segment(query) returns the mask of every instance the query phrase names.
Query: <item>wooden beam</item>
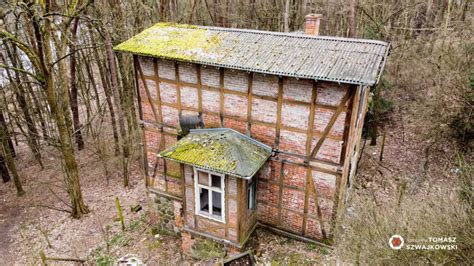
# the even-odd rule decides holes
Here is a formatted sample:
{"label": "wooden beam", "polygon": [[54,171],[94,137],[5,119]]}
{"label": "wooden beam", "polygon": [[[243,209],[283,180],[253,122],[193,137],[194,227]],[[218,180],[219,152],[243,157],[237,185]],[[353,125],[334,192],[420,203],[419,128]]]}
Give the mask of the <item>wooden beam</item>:
{"label": "wooden beam", "polygon": [[[313,135],[314,127],[314,122],[317,97],[317,82],[313,81],[310,111],[309,120],[307,131],[306,153],[307,159],[308,164],[309,162]],[[312,169],[309,167],[307,167],[306,172],[305,192],[304,207],[303,226],[303,230],[302,234],[306,236],[307,215],[308,211],[308,207],[310,188],[310,184],[312,177]]]}
{"label": "wooden beam", "polygon": [[175,84],[177,96],[177,107],[179,115],[180,118],[181,116],[181,101],[180,80],[179,67],[179,63],[177,62],[175,62],[175,72],[176,84]]}
{"label": "wooden beam", "polygon": [[201,71],[201,66],[200,64],[196,64],[197,83],[198,97],[198,110],[199,116],[201,119],[202,113],[202,88]]}
{"label": "wooden beam", "polygon": [[[286,188],[303,192],[305,192],[305,190],[306,189],[295,186],[294,186],[283,184],[283,188]],[[279,186],[279,182],[273,180],[267,179],[261,179],[261,182],[270,184],[274,185]]]}
{"label": "wooden beam", "polygon": [[321,147],[326,137],[329,133],[337,119],[340,113],[344,110],[346,103],[350,101],[351,99],[351,95],[350,90],[347,90],[347,91],[340,104],[331,118],[328,123],[326,127],[313,150],[310,155],[310,158],[314,158]]}
{"label": "wooden beam", "polygon": [[[228,205],[229,197],[229,192],[228,187],[229,181],[228,183],[229,176],[225,176],[224,179],[225,185],[225,189],[224,193],[225,197],[225,203],[224,201],[225,207],[225,216],[226,220],[225,225],[225,230],[224,234],[225,238],[228,238],[228,233],[229,213],[228,208],[229,210],[229,203]],[[236,201],[238,200],[236,199],[235,199]]]}
{"label": "wooden beam", "polygon": [[152,187],[148,188],[148,191],[159,195],[164,197],[178,201],[183,201],[183,199],[171,194],[169,194],[161,190],[155,189],[157,188],[150,188]]}
{"label": "wooden beam", "polygon": [[225,69],[221,68],[219,70],[219,79],[220,89],[219,87],[220,93],[220,115],[219,113],[221,123],[221,127],[224,127],[224,70]]}
{"label": "wooden beam", "polygon": [[303,215],[303,210],[294,208],[293,209],[282,206],[280,208],[278,204],[274,204],[263,200],[257,200],[257,203],[268,205],[268,206],[279,209],[294,213],[299,215]]}
{"label": "wooden beam", "polygon": [[[339,217],[337,215],[342,209],[344,205],[343,202],[343,196],[346,188],[346,184],[349,171],[350,161],[350,155],[352,150],[355,139],[353,135],[356,129],[355,126],[357,115],[351,115],[350,122],[348,137],[347,142],[347,147],[348,147],[345,151],[345,156],[342,174],[337,176],[336,183],[336,189],[334,201],[332,217],[333,221],[332,228],[333,235],[336,230]],[[357,101],[352,104],[352,108],[351,112],[357,114],[356,111],[358,105]],[[358,86],[355,92],[356,95],[360,95],[361,86]]]}
{"label": "wooden beam", "polygon": [[281,161],[280,164],[279,181],[279,186],[278,201],[278,205],[277,207],[278,211],[277,224],[280,225],[281,225],[282,209],[282,203],[283,185],[283,176],[284,172],[283,170],[285,161]]}
{"label": "wooden beam", "polygon": [[276,150],[277,149],[279,148],[280,140],[280,134],[282,115],[282,110],[283,90],[283,81],[284,83],[283,77],[279,77],[278,84],[278,94],[277,113],[276,133],[275,146]]}
{"label": "wooden beam", "polygon": [[[310,184],[310,188],[313,195],[316,206],[317,214],[319,220],[321,232],[324,238],[327,238],[326,229],[325,231],[322,215],[321,209],[319,203],[319,199],[314,182],[314,181],[311,175]],[[337,177],[341,175],[338,175],[340,174],[336,175],[336,183],[337,181]]]}
{"label": "wooden beam", "polygon": [[[155,57],[153,60],[153,68],[155,76],[155,84],[157,96],[158,99],[157,99],[156,103],[158,107],[159,113],[158,118],[155,122],[159,124],[160,132],[160,138],[159,151],[161,151],[165,146],[165,140],[163,122],[162,108],[161,101],[161,92],[160,83],[159,68],[158,61]],[[159,161],[158,157],[155,161],[153,176],[154,178],[157,174],[157,170],[159,165]],[[163,158],[164,170],[165,172],[163,176],[166,176],[166,162]],[[153,177],[152,182],[154,186],[154,182],[155,180]],[[150,105],[154,105],[153,101]],[[166,186],[165,187],[165,191],[167,191]],[[166,182],[166,177],[165,179],[165,184]]]}
{"label": "wooden beam", "polygon": [[345,161],[347,148],[348,148],[349,140],[349,135],[351,123],[351,119],[353,115],[357,115],[358,104],[353,104],[358,102],[360,99],[360,89],[358,89],[356,85],[351,85],[348,90],[352,93],[356,92],[355,93],[354,97],[353,95],[353,100],[349,102],[346,114],[344,125],[343,142],[342,148],[341,149],[340,160],[340,164],[343,165]]}
{"label": "wooden beam", "polygon": [[[242,227],[241,219],[241,206],[242,202],[239,197],[236,202],[237,206],[237,217],[236,221],[237,225],[236,224],[237,236],[237,242],[239,242],[240,243],[242,235],[241,231]],[[243,191],[242,190],[242,179],[234,177],[231,178],[236,178],[237,192],[237,196],[242,195]]]}
{"label": "wooden beam", "polygon": [[248,75],[248,82],[247,101],[247,136],[251,136],[251,128],[252,122],[251,124],[252,110],[252,96],[253,78],[253,72],[250,72]]}
{"label": "wooden beam", "polygon": [[[140,91],[139,86],[138,75],[139,75],[137,67],[138,67],[138,59],[136,55],[133,55],[134,73],[135,87],[137,94],[139,117],[140,120],[143,120],[143,115],[141,99]],[[142,156],[143,156],[142,160],[144,168],[145,178],[145,187],[148,187],[148,174],[149,176],[148,169],[147,144],[145,134],[145,130],[143,130],[143,124],[142,127],[142,144],[143,142],[142,151]]]}
{"label": "wooden beam", "polygon": [[310,239],[293,233],[287,231],[283,229],[278,228],[272,225],[267,224],[260,222],[258,222],[258,227],[260,227],[267,230],[283,236],[301,241],[312,243],[317,245],[320,246],[331,249],[333,247],[331,246],[323,243],[319,241],[315,241],[314,239]]}
{"label": "wooden beam", "polygon": [[163,119],[161,101],[161,92],[160,83],[159,70],[158,61],[155,57],[153,60],[154,71],[156,79],[155,80],[155,81],[157,96],[157,104],[159,112],[159,118],[158,122],[161,124],[163,123]]}
{"label": "wooden beam", "polygon": [[[182,199],[186,199],[186,185],[184,164],[180,164],[180,170],[182,178],[181,187],[181,197]],[[183,227],[186,223],[187,219],[186,220],[187,214],[187,205],[186,200],[182,200],[182,207],[181,205],[183,212],[182,210],[183,218]]]}
{"label": "wooden beam", "polygon": [[154,102],[152,98],[149,90],[145,80],[143,77],[143,73],[140,65],[138,61],[137,67],[140,74],[141,79],[147,95],[148,100],[152,109],[153,114],[156,121],[157,122],[159,122],[157,113],[156,109],[154,105]]}
{"label": "wooden beam", "polygon": [[138,75],[138,69],[137,69],[139,62],[138,64],[138,59],[136,55],[133,55],[134,72],[135,80],[135,91],[136,89],[138,103],[139,117],[140,120],[143,120],[143,114],[141,102],[141,98],[139,86]]}
{"label": "wooden beam", "polygon": [[[285,163],[288,164],[297,165],[295,166],[309,167],[313,170],[318,171],[324,173],[331,174],[335,175],[340,173],[339,172],[324,168],[306,164],[293,161],[286,159],[285,158]],[[282,159],[276,159],[272,157],[268,160],[280,162],[283,161]],[[327,165],[333,167],[335,166],[329,165]],[[322,163],[324,163],[323,161]]]}

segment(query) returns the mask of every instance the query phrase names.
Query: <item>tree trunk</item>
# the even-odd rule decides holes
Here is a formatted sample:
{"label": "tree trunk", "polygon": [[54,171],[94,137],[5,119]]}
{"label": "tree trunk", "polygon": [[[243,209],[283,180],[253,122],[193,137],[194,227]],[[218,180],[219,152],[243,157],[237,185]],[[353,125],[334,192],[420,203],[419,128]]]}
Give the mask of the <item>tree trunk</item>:
{"label": "tree trunk", "polygon": [[104,29],[105,45],[106,49],[106,53],[108,60],[109,64],[110,76],[112,84],[112,91],[114,99],[115,110],[117,111],[120,133],[122,137],[122,153],[123,175],[123,182],[125,187],[127,187],[129,183],[128,164],[129,151],[128,140],[128,136],[125,128],[124,115],[121,104],[119,93],[117,74],[115,63],[114,53],[113,53],[111,40],[110,35],[107,29]]}
{"label": "tree trunk", "polygon": [[[105,76],[106,67],[106,63],[102,64],[98,51],[95,48],[93,51],[96,61],[100,76],[103,89],[106,96],[106,100],[110,115],[111,119],[112,130],[114,142],[114,151],[116,156],[120,154],[119,141],[116,118],[114,109],[112,101],[112,94],[110,90],[109,84],[106,74]],[[89,27],[89,34],[92,41],[94,39],[93,34],[92,27]]]}
{"label": "tree trunk", "polygon": [[368,129],[370,137],[371,138],[370,145],[373,146],[377,145],[378,125],[378,121],[380,113],[379,111],[380,107],[380,91],[381,87],[379,85],[378,89],[376,86],[375,91],[375,93],[373,99],[374,104],[373,109],[373,117]]}
{"label": "tree trunk", "polygon": [[[51,45],[51,38],[52,30],[50,25],[51,21],[47,18],[44,23],[44,30],[42,35],[43,39],[44,53],[44,60],[46,61],[41,64],[45,66],[43,75],[45,79],[45,87],[47,99],[59,133],[60,149],[64,159],[65,181],[71,204],[71,215],[75,218],[80,218],[84,214],[89,212],[88,207],[84,204],[80,185],[78,169],[71,137],[71,133],[72,125],[69,112],[68,101],[68,89],[66,75],[66,68],[64,60],[59,61],[59,76],[60,78],[59,91],[57,91],[55,81],[53,77],[53,67],[51,64],[53,60]],[[65,36],[61,36],[62,41],[56,49],[58,52],[58,58],[65,57]],[[50,1],[46,5],[49,10]],[[46,14],[49,11],[45,10]]]}
{"label": "tree trunk", "polygon": [[357,37],[356,36],[356,0],[350,0],[348,22],[349,26],[349,30],[348,37],[353,38]]}
{"label": "tree trunk", "polygon": [[76,143],[78,150],[84,149],[84,141],[82,136],[80,123],[78,103],[78,89],[76,81],[76,56],[75,52],[76,46],[78,22],[78,18],[75,18],[71,30],[71,41],[69,45],[69,50],[71,54],[70,57],[70,103],[73,121],[73,125],[74,135]]}
{"label": "tree trunk", "polygon": [[9,175],[8,169],[6,165],[5,159],[2,153],[0,151],[0,174],[4,183],[5,183],[11,180],[10,173]]}
{"label": "tree trunk", "polygon": [[[29,146],[36,160],[40,165],[42,170],[44,168],[38,140],[38,132],[35,125],[30,113],[30,109],[25,98],[27,95],[20,78],[19,72],[15,71],[15,80],[11,79],[12,83],[16,84],[15,96],[18,102],[19,106],[21,110],[26,123],[27,129],[27,134],[25,134],[26,139]],[[10,50],[10,45],[6,45],[6,49],[7,53],[10,58],[12,65],[17,68],[23,69],[23,66],[20,61],[16,59],[20,57],[19,56],[14,45]],[[24,81],[28,80],[25,74],[21,74]],[[7,69],[7,73],[9,72]]]}
{"label": "tree trunk", "polygon": [[[25,194],[25,192],[22,187],[18,173],[16,169],[15,162],[14,162],[8,141],[6,124],[5,119],[1,110],[0,111],[0,153],[4,155],[4,160],[13,178],[17,191],[17,196],[21,196]],[[4,177],[4,173],[2,169],[2,177],[5,183],[7,178],[8,177]]]}
{"label": "tree trunk", "polygon": [[289,28],[290,6],[290,0],[285,0],[284,13],[283,12],[284,28],[284,32],[289,32]]}

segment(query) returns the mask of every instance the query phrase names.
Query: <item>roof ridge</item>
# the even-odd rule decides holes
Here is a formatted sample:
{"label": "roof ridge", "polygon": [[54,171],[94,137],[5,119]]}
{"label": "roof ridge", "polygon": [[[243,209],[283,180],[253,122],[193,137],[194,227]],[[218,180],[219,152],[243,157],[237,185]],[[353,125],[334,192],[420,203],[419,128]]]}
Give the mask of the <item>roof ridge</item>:
{"label": "roof ridge", "polygon": [[386,61],[390,47],[389,43],[383,41],[337,37],[300,35],[293,33],[287,33],[245,29],[228,28],[168,23],[158,23],[128,40],[114,47],[115,51],[129,52],[143,56],[149,56],[166,60],[170,60],[265,74],[350,84],[372,86],[377,83]]}
{"label": "roof ridge", "polygon": [[[302,39],[315,39],[333,41],[339,41],[353,43],[367,43],[381,45],[385,46],[390,43],[380,40],[367,39],[359,38],[352,38],[336,36],[317,36],[305,35],[292,32],[283,32],[263,30],[252,29],[240,28],[230,28],[211,26],[203,26],[197,25],[196,27],[198,28],[211,30],[225,32],[241,32],[258,34],[267,35],[274,35],[279,36],[292,37]],[[186,25],[184,24],[173,24],[176,25]],[[171,24],[170,27],[176,27]],[[189,29],[193,29],[191,26]],[[175,28],[180,28],[179,26]]]}

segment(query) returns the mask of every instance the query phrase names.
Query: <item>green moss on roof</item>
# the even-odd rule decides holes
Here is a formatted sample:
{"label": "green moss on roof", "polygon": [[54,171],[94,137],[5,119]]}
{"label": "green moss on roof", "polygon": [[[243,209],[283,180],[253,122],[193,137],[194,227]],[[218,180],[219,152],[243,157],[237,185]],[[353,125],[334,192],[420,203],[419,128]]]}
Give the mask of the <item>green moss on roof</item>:
{"label": "green moss on roof", "polygon": [[251,177],[256,173],[269,157],[271,154],[271,148],[233,130],[225,129],[199,130],[195,130],[179,141],[173,146],[159,154],[159,156],[168,159],[191,165],[220,173],[246,178]]}
{"label": "green moss on roof", "polygon": [[115,47],[115,51],[129,52],[133,54],[169,60],[196,63],[204,65],[275,75],[361,85],[373,85],[377,83],[386,61],[389,49],[389,44],[379,41],[345,38],[320,36],[316,37],[291,33],[285,33],[251,30],[185,25],[166,23],[158,23]]}
{"label": "green moss on roof", "polygon": [[191,61],[203,52],[207,54],[219,46],[220,40],[216,34],[199,27],[191,25],[166,23],[158,23],[153,26],[145,30],[139,34],[113,48],[117,51],[131,52],[136,54],[167,58],[187,61]]}

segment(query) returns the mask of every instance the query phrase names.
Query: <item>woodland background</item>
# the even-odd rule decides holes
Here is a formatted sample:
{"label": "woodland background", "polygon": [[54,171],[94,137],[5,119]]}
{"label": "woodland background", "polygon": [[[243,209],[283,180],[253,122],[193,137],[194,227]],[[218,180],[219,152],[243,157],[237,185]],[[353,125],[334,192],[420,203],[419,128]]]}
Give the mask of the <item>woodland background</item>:
{"label": "woodland background", "polygon": [[[159,21],[288,32],[301,30],[305,14],[322,13],[321,35],[377,39],[391,42],[392,50],[381,82],[373,92],[364,132],[368,141],[359,165],[358,176],[342,228],[343,233],[333,251],[275,239],[263,232],[256,233],[261,242],[276,241],[278,245],[271,247],[260,246],[258,255],[260,262],[310,263],[332,260],[356,262],[405,263],[410,262],[451,263],[472,261],[474,240],[472,211],[474,204],[472,191],[474,72],[473,63],[473,2],[468,0],[173,0],[86,1],[25,0],[21,1],[1,1],[0,10],[0,173],[5,183],[0,190],[4,203],[0,208],[0,232],[6,237],[0,248],[7,261],[36,262],[40,250],[60,256],[80,257],[98,261],[114,260],[120,252],[135,249],[151,262],[168,262],[174,259],[186,259],[163,247],[158,243],[178,243],[174,237],[154,239],[153,223],[160,218],[125,211],[130,228],[121,233],[116,223],[115,196],[119,196],[128,205],[146,202],[140,168],[141,130],[137,117],[133,63],[130,55],[112,52],[112,47]],[[396,253],[386,248],[388,238],[396,232],[415,239],[433,236],[457,236],[458,251]],[[219,252],[206,252],[217,247],[203,245],[201,259],[222,256]],[[305,261],[298,261],[299,256],[282,255],[289,250],[307,252]],[[82,248],[69,243],[82,241],[89,227],[95,227]],[[144,245],[136,228],[153,231]]]}

